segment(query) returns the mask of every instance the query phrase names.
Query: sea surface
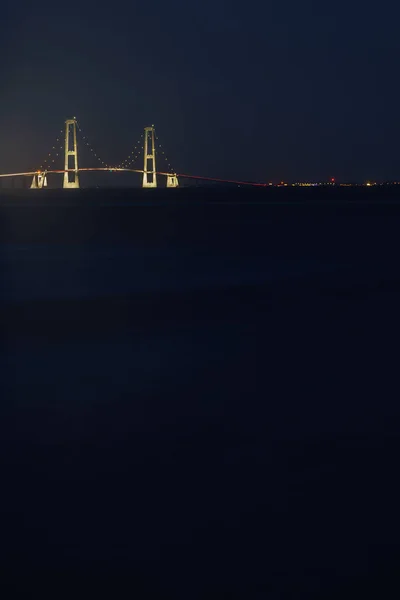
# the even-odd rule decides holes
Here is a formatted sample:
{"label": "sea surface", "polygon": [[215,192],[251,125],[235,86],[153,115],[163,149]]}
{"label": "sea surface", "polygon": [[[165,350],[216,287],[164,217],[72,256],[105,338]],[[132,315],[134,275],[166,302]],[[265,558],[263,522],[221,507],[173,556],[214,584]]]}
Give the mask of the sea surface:
{"label": "sea surface", "polygon": [[93,598],[289,598],[398,597],[399,548],[400,348],[400,190],[389,188],[342,190],[252,190],[234,189],[16,191],[0,195],[0,501],[2,518],[0,553],[2,581],[12,582],[12,597]]}

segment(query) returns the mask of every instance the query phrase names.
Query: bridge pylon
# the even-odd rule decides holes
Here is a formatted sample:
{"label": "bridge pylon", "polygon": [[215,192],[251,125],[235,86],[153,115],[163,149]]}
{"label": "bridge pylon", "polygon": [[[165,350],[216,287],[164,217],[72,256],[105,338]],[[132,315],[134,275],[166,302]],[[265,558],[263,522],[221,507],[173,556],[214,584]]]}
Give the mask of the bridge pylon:
{"label": "bridge pylon", "polygon": [[144,166],[143,179],[142,188],[153,188],[157,187],[156,166],[155,137],[155,130],[154,125],[150,127],[145,127],[144,132]]}
{"label": "bridge pylon", "polygon": [[174,188],[179,187],[179,182],[176,173],[171,174],[167,175],[167,188]]}
{"label": "bridge pylon", "polygon": [[65,121],[65,159],[63,188],[79,188],[78,156],[77,135],[77,122],[75,118]]}

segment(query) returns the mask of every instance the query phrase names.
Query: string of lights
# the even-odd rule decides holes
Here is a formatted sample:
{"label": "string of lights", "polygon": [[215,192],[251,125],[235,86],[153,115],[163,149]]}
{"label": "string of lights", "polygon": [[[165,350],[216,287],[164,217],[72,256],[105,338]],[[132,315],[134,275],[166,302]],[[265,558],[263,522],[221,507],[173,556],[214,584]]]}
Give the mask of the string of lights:
{"label": "string of lights", "polygon": [[131,152],[126,159],[119,164],[117,168],[130,168],[137,159],[139,158],[140,154],[143,150],[143,138],[144,134],[142,133]]}
{"label": "string of lights", "polygon": [[[199,176],[184,174],[176,174],[180,178],[184,178],[200,180],[222,183],[229,183],[239,185],[245,185],[257,187],[266,187],[273,184],[269,183],[260,183],[247,181],[243,181],[224,179],[207,177],[203,176]],[[166,175],[168,174],[160,173]]]}
{"label": "string of lights", "polygon": [[99,157],[92,146],[88,140],[87,136],[83,135],[83,132],[79,124],[77,122],[77,128],[82,137],[83,142],[88,148],[93,155],[102,166],[109,169],[109,165]]}
{"label": "string of lights", "polygon": [[155,131],[155,139],[158,144],[159,151],[164,158],[167,165],[168,165],[168,169],[169,169],[171,173],[176,173],[175,168],[174,170],[166,155],[163,149],[162,150],[162,145],[159,143],[160,141]]}
{"label": "string of lights", "polygon": [[39,170],[42,172],[48,170],[55,163],[56,159],[60,154],[59,151],[63,149],[63,145],[62,141],[63,137],[63,130],[61,130],[56,140],[55,144],[52,148],[50,152],[44,160],[40,166]]}

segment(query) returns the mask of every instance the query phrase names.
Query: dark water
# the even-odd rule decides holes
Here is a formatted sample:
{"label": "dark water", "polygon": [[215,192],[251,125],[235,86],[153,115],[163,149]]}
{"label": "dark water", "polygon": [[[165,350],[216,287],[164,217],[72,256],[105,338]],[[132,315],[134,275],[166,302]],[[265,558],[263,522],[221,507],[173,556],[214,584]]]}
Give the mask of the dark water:
{"label": "dark water", "polygon": [[397,478],[399,456],[400,202],[396,191],[296,194],[286,191],[274,196],[240,190],[211,192],[178,190],[151,195],[146,192],[125,192],[16,195],[0,199],[1,386],[0,423],[1,500],[3,520],[0,545],[3,580],[13,578],[13,593],[73,597],[238,598],[331,598],[398,595],[399,488]]}

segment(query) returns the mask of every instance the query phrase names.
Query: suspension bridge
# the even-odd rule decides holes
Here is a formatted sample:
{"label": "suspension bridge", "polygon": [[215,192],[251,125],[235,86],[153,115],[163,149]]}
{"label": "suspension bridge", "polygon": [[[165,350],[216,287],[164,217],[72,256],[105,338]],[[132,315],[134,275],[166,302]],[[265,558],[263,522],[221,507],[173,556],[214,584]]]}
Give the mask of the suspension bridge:
{"label": "suspension bridge", "polygon": [[[160,179],[164,180],[167,188],[178,188],[180,179],[204,180],[211,182],[229,183],[241,185],[264,186],[269,184],[229,180],[178,173],[172,168],[158,139],[154,125],[146,127],[127,158],[117,165],[106,164],[97,154],[82,131],[76,118],[65,120],[65,127],[60,133],[51,151],[39,169],[25,172],[0,174],[0,179],[21,177],[32,178],[31,189],[40,189],[48,187],[48,175],[62,175],[62,188],[67,189],[80,189],[80,173],[85,172],[137,173],[142,176],[142,188],[154,188],[158,187]],[[94,167],[80,167],[78,158],[80,153],[79,149],[81,144],[88,147],[98,165]],[[161,153],[168,170],[158,171],[156,167],[157,160]],[[60,155],[64,154],[64,169],[56,168],[56,163],[59,159]],[[143,168],[136,168],[142,154]]]}

